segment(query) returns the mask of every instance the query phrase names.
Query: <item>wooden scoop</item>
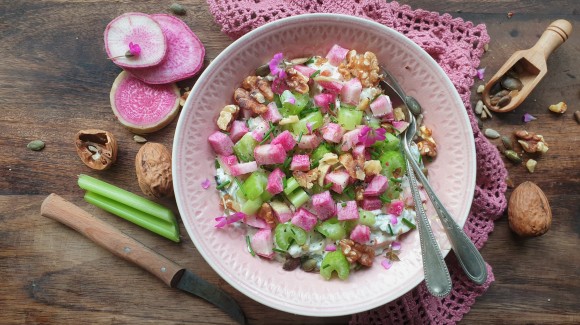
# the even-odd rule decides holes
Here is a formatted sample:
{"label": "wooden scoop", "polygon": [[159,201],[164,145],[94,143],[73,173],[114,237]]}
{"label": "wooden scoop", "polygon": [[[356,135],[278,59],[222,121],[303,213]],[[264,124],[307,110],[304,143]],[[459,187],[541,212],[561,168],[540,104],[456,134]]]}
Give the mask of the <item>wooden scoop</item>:
{"label": "wooden scoop", "polygon": [[[546,61],[549,55],[564,42],[568,39],[572,31],[572,26],[570,22],[561,19],[552,22],[544,32],[539,40],[532,48],[515,52],[490,80],[486,85],[482,94],[484,104],[491,110],[498,112],[508,112],[518,107],[532,91],[544,76],[547,71]],[[497,89],[494,85],[502,81],[504,76],[510,76],[511,74],[521,81],[523,87],[518,91],[513,90],[510,94],[511,101],[503,107],[491,104],[491,97],[495,94],[490,92],[492,88]]]}

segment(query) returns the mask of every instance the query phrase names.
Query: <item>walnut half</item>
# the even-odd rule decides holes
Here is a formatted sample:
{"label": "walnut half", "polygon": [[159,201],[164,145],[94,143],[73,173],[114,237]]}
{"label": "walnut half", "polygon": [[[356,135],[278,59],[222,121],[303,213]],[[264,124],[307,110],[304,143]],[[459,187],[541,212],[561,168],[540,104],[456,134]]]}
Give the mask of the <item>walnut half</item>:
{"label": "walnut half", "polygon": [[77,133],[75,139],[75,144],[78,155],[85,165],[96,170],[104,170],[110,168],[117,158],[117,142],[112,133],[106,131],[94,129],[88,129],[86,130],[82,130]]}
{"label": "walnut half", "polygon": [[372,247],[354,242],[353,240],[347,239],[343,239],[339,241],[339,245],[348,262],[352,264],[356,262],[368,267],[372,266],[375,255],[374,249]]}

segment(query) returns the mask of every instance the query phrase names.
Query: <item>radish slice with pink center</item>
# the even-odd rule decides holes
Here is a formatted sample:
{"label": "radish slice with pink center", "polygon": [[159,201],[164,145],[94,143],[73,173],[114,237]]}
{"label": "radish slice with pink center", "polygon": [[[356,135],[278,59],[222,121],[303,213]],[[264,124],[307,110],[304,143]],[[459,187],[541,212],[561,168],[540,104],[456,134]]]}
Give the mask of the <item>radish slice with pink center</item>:
{"label": "radish slice with pink center", "polygon": [[143,82],[124,71],[119,74],[114,82],[111,90],[110,97],[111,104],[114,114],[122,124],[134,133],[141,134],[153,132],[162,128],[171,122],[176,116],[179,111],[179,103],[180,95],[179,90],[175,84],[155,85],[150,85]]}
{"label": "radish slice with pink center", "polygon": [[[161,27],[151,16],[141,13],[126,13],[116,18],[107,25],[104,34],[105,45],[108,56],[112,59],[115,64],[125,68],[141,68],[154,66],[160,63],[166,55],[167,49],[167,44],[165,36]],[[129,49],[129,43],[138,44],[141,50],[139,54],[131,57],[124,56]]]}
{"label": "radish slice with pink center", "polygon": [[199,39],[183,21],[176,17],[164,14],[155,14],[150,16],[160,25],[166,38],[168,47],[167,54],[160,64],[153,67],[134,69],[125,69],[129,72],[146,83],[153,84],[162,84],[174,82],[194,76],[202,67],[205,54],[205,48]]}

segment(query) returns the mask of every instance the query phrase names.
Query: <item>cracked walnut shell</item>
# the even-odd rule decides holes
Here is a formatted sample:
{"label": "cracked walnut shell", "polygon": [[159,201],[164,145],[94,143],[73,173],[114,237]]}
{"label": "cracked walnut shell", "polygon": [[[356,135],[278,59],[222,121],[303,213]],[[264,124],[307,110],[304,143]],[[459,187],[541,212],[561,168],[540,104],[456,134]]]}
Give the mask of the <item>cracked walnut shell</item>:
{"label": "cracked walnut shell", "polygon": [[117,158],[117,142],[112,133],[106,131],[94,129],[80,130],[76,135],[75,142],[77,153],[84,164],[93,169],[98,170],[104,170],[110,168]]}
{"label": "cracked walnut shell", "polygon": [[163,144],[149,142],[142,146],[136,156],[135,161],[136,172],[139,186],[145,195],[152,197],[159,198],[169,197],[173,195],[172,171],[171,166],[171,153]]}

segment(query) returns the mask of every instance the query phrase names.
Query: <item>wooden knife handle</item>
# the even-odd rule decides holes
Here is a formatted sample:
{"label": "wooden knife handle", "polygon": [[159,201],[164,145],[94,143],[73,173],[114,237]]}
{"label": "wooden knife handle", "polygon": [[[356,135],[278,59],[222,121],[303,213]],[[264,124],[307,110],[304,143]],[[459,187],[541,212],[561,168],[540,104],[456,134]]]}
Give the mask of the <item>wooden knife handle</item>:
{"label": "wooden knife handle", "polygon": [[43,202],[41,206],[41,215],[60,222],[82,234],[100,246],[110,251],[120,257],[141,267],[151,273],[170,286],[174,286],[173,279],[179,280],[176,274],[183,272],[184,268],[148,248],[134,239],[124,234],[112,226],[99,219],[72,203],[53,193],[48,196]]}

